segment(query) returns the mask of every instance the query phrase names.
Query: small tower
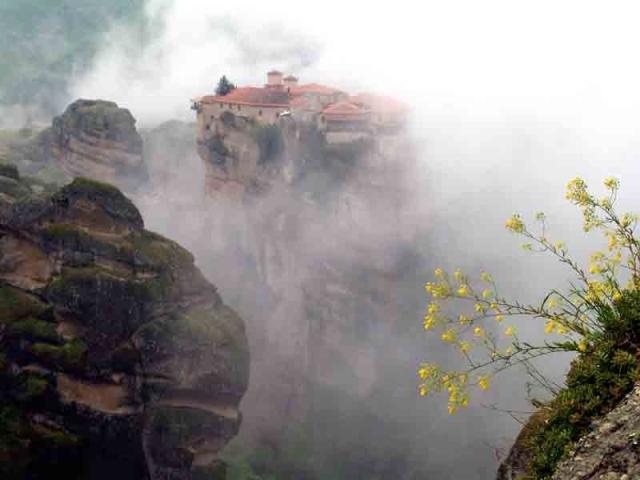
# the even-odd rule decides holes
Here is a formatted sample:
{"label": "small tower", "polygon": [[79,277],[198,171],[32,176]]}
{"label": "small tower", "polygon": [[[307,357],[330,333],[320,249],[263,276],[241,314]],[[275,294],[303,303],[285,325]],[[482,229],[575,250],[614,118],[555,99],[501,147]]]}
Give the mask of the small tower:
{"label": "small tower", "polygon": [[272,88],[283,88],[283,73],[276,70],[272,70],[267,73],[267,87]]}
{"label": "small tower", "polygon": [[284,84],[288,91],[291,88],[299,86],[298,85],[298,78],[292,75],[288,75],[288,76],[284,78]]}

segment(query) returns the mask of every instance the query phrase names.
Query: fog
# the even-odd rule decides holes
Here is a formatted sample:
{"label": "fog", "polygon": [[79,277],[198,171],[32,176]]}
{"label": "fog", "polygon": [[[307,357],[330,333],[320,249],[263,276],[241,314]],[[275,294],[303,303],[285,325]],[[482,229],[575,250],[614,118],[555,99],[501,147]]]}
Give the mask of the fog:
{"label": "fog", "polygon": [[[526,301],[538,301],[548,288],[566,286],[569,273],[552,261],[520,250],[518,239],[504,231],[504,220],[516,211],[531,219],[539,209],[547,213],[552,233],[581,259],[602,240],[582,233],[578,211],[562,198],[566,181],[579,174],[598,190],[602,177],[613,175],[622,179],[621,206],[632,210],[639,202],[638,175],[640,108],[640,67],[634,57],[640,34],[635,24],[640,8],[633,2],[600,3],[538,1],[368,2],[260,2],[241,0],[224,5],[201,0],[148,0],[146,18],[159,32],[143,46],[136,44],[137,32],[118,23],[108,32],[89,72],[72,78],[71,98],[105,98],[131,110],[144,130],[174,119],[193,121],[188,99],[212,92],[219,77],[225,73],[236,85],[263,84],[265,72],[274,67],[300,77],[301,82],[322,82],[348,90],[387,93],[412,105],[409,133],[412,155],[398,155],[397,176],[386,178],[386,190],[378,199],[360,190],[360,200],[368,205],[358,218],[304,203],[277,189],[255,206],[244,207],[204,197],[204,168],[194,149],[155,137],[153,153],[147,152],[152,182],[134,197],[150,228],[178,241],[193,252],[200,267],[247,323],[253,356],[251,388],[243,404],[245,416],[239,443],[249,449],[266,439],[291,442],[286,423],[305,415],[282,404],[288,395],[277,391],[290,387],[292,402],[313,403],[312,458],[338,462],[341,454],[353,478],[367,478],[368,467],[354,473],[353,466],[377,458],[397,469],[394,473],[378,467],[378,478],[490,478],[520,427],[509,416],[482,406],[493,405],[506,409],[529,410],[522,371],[504,375],[489,394],[473,396],[471,408],[451,418],[442,398],[419,399],[415,391],[415,368],[421,360],[451,361],[442,343],[420,332],[425,299],[422,288],[436,266],[491,272],[507,294]],[[335,389],[315,396],[296,382],[307,379],[313,359],[296,363],[310,324],[304,310],[306,290],[327,279],[330,269],[364,275],[361,301],[352,310],[379,320],[389,313],[391,326],[370,321],[362,339],[324,340],[346,357],[356,375],[330,369],[318,383]],[[275,256],[286,260],[274,277],[261,271],[255,245],[259,236],[269,236]],[[279,218],[295,218],[296,232],[290,237],[270,230]],[[355,190],[363,180],[356,175],[330,189],[338,197]],[[541,338],[542,326],[521,320],[518,331],[527,339]],[[569,359],[563,358],[545,371],[558,380]],[[389,197],[400,200],[402,215],[380,205]],[[370,286],[378,274],[388,280],[383,288]],[[336,465],[323,465],[320,478],[326,478]],[[371,289],[384,298],[372,300]]]}

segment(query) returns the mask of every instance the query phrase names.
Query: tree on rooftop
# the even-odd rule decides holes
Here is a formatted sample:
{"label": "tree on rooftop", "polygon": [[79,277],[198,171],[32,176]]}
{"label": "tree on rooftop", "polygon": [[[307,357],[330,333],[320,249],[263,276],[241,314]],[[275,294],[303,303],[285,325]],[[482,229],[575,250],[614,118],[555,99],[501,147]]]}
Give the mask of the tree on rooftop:
{"label": "tree on rooftop", "polygon": [[220,79],[216,88],[215,92],[217,96],[224,96],[236,88],[234,84],[229,81],[224,74]]}

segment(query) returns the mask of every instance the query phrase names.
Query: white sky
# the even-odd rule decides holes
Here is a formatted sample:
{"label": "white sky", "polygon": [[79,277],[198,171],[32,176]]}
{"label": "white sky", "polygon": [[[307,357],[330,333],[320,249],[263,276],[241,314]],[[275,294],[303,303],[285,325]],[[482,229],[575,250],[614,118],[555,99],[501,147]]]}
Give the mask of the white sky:
{"label": "white sky", "polygon": [[[640,31],[637,27],[640,6],[637,2],[539,1],[498,0],[474,1],[421,1],[365,2],[328,0],[311,2],[300,0],[212,2],[208,0],[149,0],[149,16],[166,19],[166,32],[146,53],[142,61],[127,62],[127,36],[119,31],[109,37],[95,72],[78,82],[78,94],[103,95],[129,102],[142,117],[173,114],[186,98],[208,91],[223,72],[239,83],[262,83],[265,69],[293,67],[302,80],[321,80],[357,89],[370,88],[388,91],[431,109],[483,117],[525,112],[573,117],[582,122],[588,116],[605,115],[618,128],[620,117],[636,119],[640,96],[640,64],[637,60]],[[301,69],[299,63],[313,61],[312,65]]]}

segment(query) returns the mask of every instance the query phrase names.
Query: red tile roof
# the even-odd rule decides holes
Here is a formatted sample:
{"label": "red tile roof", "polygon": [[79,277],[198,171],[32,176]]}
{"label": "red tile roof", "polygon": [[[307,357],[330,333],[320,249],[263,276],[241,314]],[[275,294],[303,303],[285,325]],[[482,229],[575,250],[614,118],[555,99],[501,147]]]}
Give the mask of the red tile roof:
{"label": "red tile roof", "polygon": [[233,90],[224,96],[206,96],[201,99],[201,103],[230,103],[244,105],[270,107],[289,107],[289,95],[286,91],[271,88],[253,87],[240,87]]}
{"label": "red tile roof", "polygon": [[326,95],[331,95],[344,92],[338,89],[331,87],[315,83],[310,83],[312,84],[307,84],[298,86],[291,88],[291,94],[295,96],[309,93],[313,94]]}
{"label": "red tile roof", "polygon": [[350,97],[349,101],[359,104],[361,104],[369,108],[374,112],[389,113],[401,113],[405,112],[409,109],[407,105],[391,97],[366,93],[362,93],[358,95]]}
{"label": "red tile roof", "polygon": [[351,119],[362,118],[371,113],[367,107],[348,101],[340,101],[329,105],[323,109],[322,114],[329,119]]}
{"label": "red tile roof", "polygon": [[290,104],[292,107],[296,107],[301,108],[307,106],[311,104],[311,101],[307,98],[300,96],[291,99]]}

